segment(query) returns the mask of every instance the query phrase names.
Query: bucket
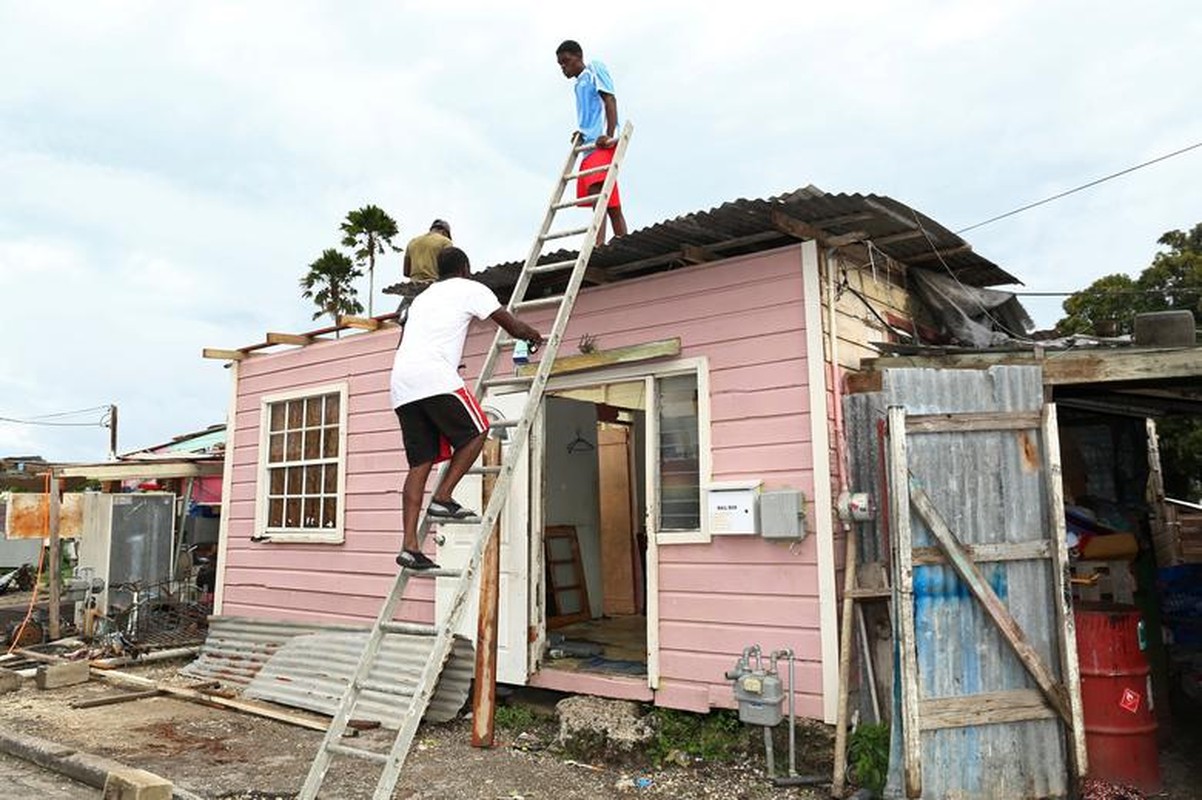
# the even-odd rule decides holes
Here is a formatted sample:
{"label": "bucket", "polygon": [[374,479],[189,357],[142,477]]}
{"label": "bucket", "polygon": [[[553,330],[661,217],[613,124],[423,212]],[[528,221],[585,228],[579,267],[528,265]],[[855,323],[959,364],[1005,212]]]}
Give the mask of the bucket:
{"label": "bucket", "polygon": [[1076,631],[1089,776],[1104,780],[1132,785],[1146,793],[1160,792],[1161,781],[1149,665],[1144,653],[1146,643],[1140,613],[1133,606],[1099,603],[1081,603],[1075,606]]}

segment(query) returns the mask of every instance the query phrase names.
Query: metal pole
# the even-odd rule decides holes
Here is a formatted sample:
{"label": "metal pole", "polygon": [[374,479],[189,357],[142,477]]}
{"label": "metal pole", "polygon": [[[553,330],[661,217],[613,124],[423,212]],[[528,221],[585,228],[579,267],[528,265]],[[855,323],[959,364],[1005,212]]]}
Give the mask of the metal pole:
{"label": "metal pole", "polygon": [[54,469],[51,469],[48,491],[49,558],[50,562],[48,575],[49,593],[48,619],[50,640],[60,639],[60,609],[61,597],[60,588],[61,578],[60,503],[58,476]]}
{"label": "metal pole", "polygon": [[118,411],[116,404],[110,404],[108,426],[110,431],[109,452],[108,460],[113,461],[117,460]]}

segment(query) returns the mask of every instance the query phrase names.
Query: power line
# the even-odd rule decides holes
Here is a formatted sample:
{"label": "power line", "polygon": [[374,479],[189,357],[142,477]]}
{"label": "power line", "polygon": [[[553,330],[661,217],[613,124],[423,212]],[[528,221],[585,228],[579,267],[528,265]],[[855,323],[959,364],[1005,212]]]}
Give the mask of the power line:
{"label": "power line", "polygon": [[103,405],[74,411],[59,412],[29,417],[30,420],[39,420],[71,416],[75,416],[108,410],[109,405]]}
{"label": "power line", "polygon": [[34,419],[28,420],[24,420],[5,417],[0,417],[0,422],[15,424],[56,427],[106,427],[105,421],[82,423],[60,422],[46,421]]}
{"label": "power line", "polygon": [[1202,147],[1202,141],[1197,143],[1105,176],[1038,201],[1026,205],[955,231],[957,235],[992,223],[1094,186],[1190,151]]}

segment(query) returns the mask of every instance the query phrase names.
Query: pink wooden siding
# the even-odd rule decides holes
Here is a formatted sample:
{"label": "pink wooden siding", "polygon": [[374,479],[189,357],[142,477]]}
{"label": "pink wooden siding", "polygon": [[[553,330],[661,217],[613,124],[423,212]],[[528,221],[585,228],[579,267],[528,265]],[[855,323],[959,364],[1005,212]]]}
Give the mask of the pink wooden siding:
{"label": "pink wooden siding", "polygon": [[[234,441],[228,553],[223,613],[267,618],[359,622],[372,618],[395,570],[403,460],[395,417],[388,407],[387,376],[398,333],[385,331],[248,359],[241,364]],[[680,336],[684,358],[706,357],[709,367],[713,480],[761,479],[770,487],[794,487],[812,497],[812,465],[800,250],[792,247],[586,289],[581,294],[565,339],[567,353],[584,333],[594,336],[602,349]],[[734,704],[724,675],[746,645],[758,643],[767,651],[791,647],[798,653],[798,712],[821,717],[821,690],[816,551],[813,535],[794,548],[753,537],[714,537],[713,543],[660,546],[660,685],[655,702],[684,708]],[[261,397],[265,394],[343,381],[349,385],[348,460],[345,542],[340,545],[252,543]],[[433,621],[432,581],[413,581],[402,614],[411,620]],[[465,352],[469,375],[478,369],[489,342],[491,325],[474,325]],[[549,310],[527,318],[544,332],[551,326]]]}

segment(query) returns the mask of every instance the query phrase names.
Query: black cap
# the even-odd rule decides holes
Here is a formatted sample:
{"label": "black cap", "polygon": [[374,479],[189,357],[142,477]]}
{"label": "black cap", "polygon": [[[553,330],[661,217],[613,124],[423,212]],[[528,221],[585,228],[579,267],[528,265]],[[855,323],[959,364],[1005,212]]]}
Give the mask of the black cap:
{"label": "black cap", "polygon": [[441,219],[435,219],[430,226],[430,230],[440,230],[449,234],[450,230],[450,226],[449,223]]}

